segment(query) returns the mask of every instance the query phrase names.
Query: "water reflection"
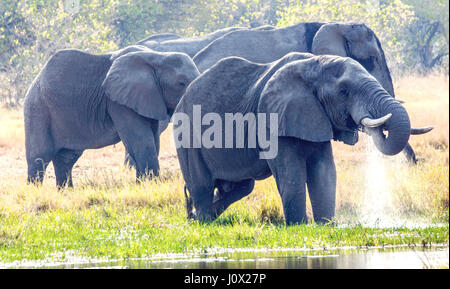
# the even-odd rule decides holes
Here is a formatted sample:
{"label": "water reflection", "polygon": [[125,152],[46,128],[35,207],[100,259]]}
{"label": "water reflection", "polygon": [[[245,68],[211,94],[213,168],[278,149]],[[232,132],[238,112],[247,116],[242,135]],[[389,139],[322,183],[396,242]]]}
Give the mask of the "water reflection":
{"label": "water reflection", "polygon": [[[357,269],[396,268],[412,269],[429,268],[449,268],[449,250],[447,246],[439,248],[424,248],[404,249],[400,248],[356,250],[323,250],[313,251],[291,250],[283,250],[231,252],[226,252],[211,254],[201,254],[171,258],[158,258],[106,261],[71,263],[64,263],[49,265],[33,266],[29,264],[25,267],[54,268],[133,268],[162,269],[166,268],[183,269],[348,269],[353,268]],[[15,266],[16,268],[26,266]]]}

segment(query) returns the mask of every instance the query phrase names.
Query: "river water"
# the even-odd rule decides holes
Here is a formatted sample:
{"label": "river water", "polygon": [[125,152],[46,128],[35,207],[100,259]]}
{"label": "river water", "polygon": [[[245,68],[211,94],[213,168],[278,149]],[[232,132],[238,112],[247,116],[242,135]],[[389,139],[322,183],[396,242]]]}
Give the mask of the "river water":
{"label": "river water", "polygon": [[0,264],[0,268],[111,268],[174,269],[347,269],[416,269],[449,268],[449,247],[436,247],[430,248],[418,247],[410,248],[394,247],[392,248],[348,249],[324,250],[291,250],[287,249],[277,250],[224,250],[213,253],[182,255],[163,255],[150,258],[115,260],[90,260],[82,259],[63,262],[27,262],[11,264]]}

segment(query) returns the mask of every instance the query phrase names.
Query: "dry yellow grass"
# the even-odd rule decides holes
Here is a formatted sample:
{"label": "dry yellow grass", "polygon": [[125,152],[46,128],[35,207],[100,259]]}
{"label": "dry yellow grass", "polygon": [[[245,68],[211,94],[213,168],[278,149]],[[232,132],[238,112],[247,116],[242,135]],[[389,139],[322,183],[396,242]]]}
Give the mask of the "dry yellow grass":
{"label": "dry yellow grass", "polygon": [[[122,144],[85,152],[74,168],[75,189],[61,192],[57,192],[52,166],[48,168],[45,183],[41,188],[26,185],[26,167],[24,143],[23,114],[21,110],[12,110],[0,109],[0,211],[36,211],[54,208],[78,209],[86,207],[93,203],[100,202],[122,203],[127,205],[160,204],[164,201],[183,201],[182,182],[170,128],[162,134],[160,160],[162,171],[162,180],[158,182],[147,182],[142,185],[135,185],[134,180],[134,172],[123,167],[124,149]],[[405,77],[396,82],[397,97],[406,101],[405,105],[410,115],[412,123],[415,127],[432,125],[436,128],[425,136],[412,136],[410,141],[419,159],[417,167],[407,164],[402,154],[392,157],[379,156],[379,165],[384,178],[379,180],[385,190],[389,190],[391,199],[389,204],[392,210],[406,214],[424,214],[431,218],[442,214],[448,207],[449,183],[448,151],[449,137],[449,81],[447,76],[434,75],[426,77]],[[333,143],[338,176],[337,195],[337,215],[342,218],[348,213],[364,210],[370,180],[367,176],[368,168],[367,138],[361,136],[361,141],[355,146],[348,146],[341,143]],[[244,206],[258,207],[262,218],[279,218],[282,214],[280,202],[273,179],[271,178],[257,183],[255,192],[243,201],[232,206],[230,210]],[[148,193],[156,190],[162,194],[153,195]]]}

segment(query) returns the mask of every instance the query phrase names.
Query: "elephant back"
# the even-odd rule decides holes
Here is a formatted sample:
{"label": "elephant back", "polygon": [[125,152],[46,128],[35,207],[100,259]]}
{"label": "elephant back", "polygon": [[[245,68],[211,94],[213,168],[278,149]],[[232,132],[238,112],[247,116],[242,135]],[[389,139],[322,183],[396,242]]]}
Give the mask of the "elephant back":
{"label": "elephant back", "polygon": [[156,51],[167,52],[180,52],[185,53],[191,57],[193,57],[202,49],[210,43],[226,34],[238,30],[246,29],[242,27],[230,27],[228,28],[224,28],[211,33],[199,36],[191,37],[181,37],[176,39],[172,39],[164,41],[147,40],[145,39],[138,42],[137,44],[143,45],[147,47]]}
{"label": "elephant back", "polygon": [[270,79],[276,71],[277,71],[286,64],[295,61],[304,59],[309,58],[313,56],[313,54],[307,53],[292,52],[287,54],[283,57],[278,60],[271,63],[269,65],[265,72],[261,75],[259,79],[251,89],[250,89],[248,94],[256,98],[254,99],[259,99],[260,95],[266,84]]}
{"label": "elephant back", "polygon": [[41,100],[48,108],[50,112],[53,126],[55,128],[66,126],[79,133],[75,135],[68,133],[58,140],[73,144],[78,141],[75,139],[80,136],[84,139],[92,139],[92,135],[97,135],[110,125],[110,119],[107,113],[107,103],[101,84],[107,73],[111,65],[111,54],[97,55],[90,54],[83,51],[71,49],[58,51],[48,62],[41,72],[39,78],[39,93]]}
{"label": "elephant back", "polygon": [[193,59],[197,66],[199,71],[203,72],[221,59],[232,56],[238,56],[254,62],[263,63],[269,63],[275,61],[290,52],[307,52],[307,47],[304,38],[306,29],[304,23],[291,26],[269,30],[253,30],[249,29],[236,31],[227,34],[211,43],[196,54]]}
{"label": "elephant back", "polygon": [[178,105],[176,111],[186,113],[192,119],[193,105],[201,105],[202,115],[210,112],[219,113],[223,118],[225,113],[240,113],[245,114],[249,112],[257,113],[259,99],[262,91],[267,83],[276,71],[277,71],[287,63],[312,57],[314,55],[306,53],[291,52],[275,62],[264,64],[254,63],[239,57],[230,57],[223,59],[202,74],[195,80],[191,83]]}
{"label": "elephant back", "polygon": [[176,112],[183,112],[187,114],[192,118],[192,109],[193,105],[201,105],[202,115],[211,112],[219,113],[222,117],[224,113],[245,113],[253,110],[254,99],[248,97],[248,92],[266,70],[268,66],[266,65],[253,63],[238,57],[230,57],[220,61],[201,75],[191,83],[177,107]]}
{"label": "elephant back", "polygon": [[[111,65],[110,54],[99,55],[95,55],[74,49],[61,50],[51,57],[42,71],[40,84],[42,93],[46,98],[47,104],[57,107],[60,109],[66,106],[70,110],[74,110],[71,104],[75,103],[88,105],[92,100],[93,95],[91,95],[93,91],[97,91],[108,70]],[[101,93],[94,95],[100,97]],[[84,106],[80,112],[83,112]]]}

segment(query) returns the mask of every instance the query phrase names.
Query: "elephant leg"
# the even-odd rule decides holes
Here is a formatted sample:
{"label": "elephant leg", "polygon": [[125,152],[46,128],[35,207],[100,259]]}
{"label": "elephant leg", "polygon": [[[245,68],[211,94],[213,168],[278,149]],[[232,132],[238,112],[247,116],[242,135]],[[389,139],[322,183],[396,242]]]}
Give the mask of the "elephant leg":
{"label": "elephant leg", "polygon": [[417,164],[417,159],[415,153],[413,149],[409,143],[407,143],[407,144],[403,150],[403,152],[405,156],[408,161],[409,162],[413,164]]}
{"label": "elephant leg", "polygon": [[[133,168],[133,167],[136,168],[136,162],[135,160],[127,150],[125,150],[125,155],[124,164],[126,167]],[[156,139],[156,136],[158,139],[155,143],[158,156],[159,156],[160,144],[159,137],[160,137],[159,135],[155,136]]]}
{"label": "elephant leg", "polygon": [[307,223],[306,206],[306,190],[305,186],[306,182],[306,160],[302,153],[304,148],[300,140],[294,138],[284,137],[280,137],[278,140],[278,154],[274,159],[266,160],[276,181],[277,187],[280,194],[283,206],[286,223],[289,225],[303,223]]}
{"label": "elephant leg", "polygon": [[170,119],[166,119],[166,120],[159,121],[158,128],[159,135],[161,135],[167,128],[170,122]]}
{"label": "elephant leg", "polygon": [[44,177],[46,169],[51,160],[53,156],[53,152],[44,152],[41,154],[34,155],[31,157],[29,157],[27,161],[28,165],[28,175],[27,182],[31,184],[42,184]]}
{"label": "elephant leg", "polygon": [[230,205],[237,201],[238,201],[246,196],[251,193],[253,189],[255,184],[255,180],[251,179],[247,179],[249,180],[245,180],[238,182],[228,182],[227,186],[230,185],[228,190],[225,190],[223,184],[224,181],[221,181],[218,185],[218,191],[215,199],[213,205],[214,210],[216,217],[223,213]]}
{"label": "elephant leg", "polygon": [[312,154],[307,160],[307,185],[315,222],[321,223],[329,221],[334,217],[335,209],[336,183],[336,170],[332,150],[331,142],[327,142],[320,145],[317,153]]}
{"label": "elephant leg", "polygon": [[185,189],[189,191],[189,196],[186,195],[188,218],[203,221],[211,221],[215,219],[216,215],[213,209],[214,190],[215,186],[214,181],[209,170],[204,162],[200,149],[194,149],[188,150],[181,148],[177,150],[177,152],[181,168],[186,185]]}
{"label": "elephant leg", "polygon": [[130,168],[135,167],[136,167],[136,165],[135,161],[132,156],[128,153],[129,152],[125,150],[125,154],[124,165]]}
{"label": "elephant leg", "polygon": [[124,144],[126,150],[135,161],[136,163],[136,176],[138,180],[144,177],[152,178],[159,175],[158,151],[159,147],[159,135],[157,134],[158,126],[158,121],[140,116],[132,110],[124,106],[114,103],[110,103],[109,107],[109,111],[115,127],[120,138]]}
{"label": "elephant leg", "polygon": [[[136,167],[136,162],[133,158],[128,152],[129,151],[125,151],[125,156],[124,165],[128,167]],[[158,122],[158,138],[159,138],[163,131],[168,127],[169,123],[169,119],[161,121]],[[157,146],[157,151],[159,156],[159,145],[160,141],[156,142]]]}
{"label": "elephant leg", "polygon": [[53,158],[55,153],[55,151],[52,138],[49,132],[49,128],[45,123],[46,119],[37,118],[37,120],[31,121],[26,121],[25,131],[26,133],[26,156],[28,168],[28,177],[27,179],[28,183],[42,183],[44,178],[45,172],[48,165]]}
{"label": "elephant leg", "polygon": [[209,185],[207,184],[202,185],[196,184],[187,185],[187,189],[189,192],[191,200],[193,207],[188,213],[188,218],[205,222],[216,220],[217,216],[212,209],[212,203],[214,191],[213,181]]}
{"label": "elephant leg", "polygon": [[55,170],[56,182],[58,188],[60,189],[66,186],[73,187],[72,174],[72,169],[77,160],[79,159],[83,152],[83,151],[72,150],[66,149],[61,149],[56,155],[53,160],[54,170]]}

